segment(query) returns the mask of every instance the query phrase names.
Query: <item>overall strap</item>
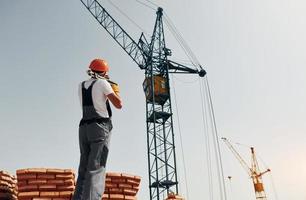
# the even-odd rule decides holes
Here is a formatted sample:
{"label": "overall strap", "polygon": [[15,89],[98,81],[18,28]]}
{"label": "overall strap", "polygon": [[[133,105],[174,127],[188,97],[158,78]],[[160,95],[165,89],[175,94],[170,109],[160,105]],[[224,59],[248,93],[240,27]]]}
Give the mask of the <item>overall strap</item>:
{"label": "overall strap", "polygon": [[110,119],[112,116],[112,112],[108,98],[106,101],[106,105],[109,117]]}
{"label": "overall strap", "polygon": [[91,84],[86,90],[85,85],[85,81],[82,82],[82,105],[85,106],[93,106],[92,93],[92,88],[94,84],[96,81],[95,79],[94,82],[93,80]]}

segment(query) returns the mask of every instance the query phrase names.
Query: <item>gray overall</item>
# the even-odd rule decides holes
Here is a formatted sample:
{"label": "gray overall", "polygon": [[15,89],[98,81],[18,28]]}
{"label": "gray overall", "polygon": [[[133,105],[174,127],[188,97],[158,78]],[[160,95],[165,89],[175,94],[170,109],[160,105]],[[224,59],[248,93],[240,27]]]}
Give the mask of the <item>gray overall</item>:
{"label": "gray overall", "polygon": [[[102,118],[96,111],[93,104],[92,95],[92,88],[96,80],[94,80],[91,84],[87,90],[84,86],[85,81],[82,84],[82,99],[83,117],[80,122],[79,131],[79,143],[81,156],[80,157],[80,163],[79,165],[77,182],[73,200],[101,200],[104,192],[105,184],[105,169],[109,148],[109,143],[111,134],[112,126],[111,119],[109,118]],[[111,117],[111,111],[107,99],[107,105],[109,116]]]}

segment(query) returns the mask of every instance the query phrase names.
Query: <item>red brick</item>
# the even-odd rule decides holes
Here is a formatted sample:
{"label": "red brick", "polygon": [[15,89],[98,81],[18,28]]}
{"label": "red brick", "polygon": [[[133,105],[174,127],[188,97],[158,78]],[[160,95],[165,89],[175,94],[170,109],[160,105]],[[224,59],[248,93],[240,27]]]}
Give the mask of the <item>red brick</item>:
{"label": "red brick", "polygon": [[75,187],[76,186],[57,186],[57,190],[60,191],[74,191]]}
{"label": "red brick", "polygon": [[53,180],[52,178],[51,180],[47,180],[47,183],[50,184],[63,185],[65,184],[64,180],[59,180],[55,179]]}
{"label": "red brick", "polygon": [[[75,185],[75,181],[70,179],[68,180],[64,180],[64,184],[67,185]],[[61,180],[61,179],[60,178],[60,180]]]}
{"label": "red brick", "polygon": [[17,176],[22,174],[26,174],[27,173],[27,169],[20,169],[16,171]]}
{"label": "red brick", "polygon": [[70,173],[75,174],[75,171],[72,169],[65,169],[65,171],[64,169],[65,173]]}
{"label": "red brick", "polygon": [[139,186],[137,187],[138,186],[133,186],[133,189],[139,190]]}
{"label": "red brick", "polygon": [[19,180],[23,180],[36,179],[37,178],[36,174],[34,174],[30,173],[32,174],[27,174],[17,175],[18,182]]}
{"label": "red brick", "polygon": [[102,197],[103,198],[109,198],[109,194],[105,194],[105,192]]}
{"label": "red brick", "polygon": [[128,178],[127,183],[132,185],[139,186],[140,182],[138,181],[133,180],[129,179]]}
{"label": "red brick", "polygon": [[31,169],[27,169],[27,173],[31,173],[44,174],[46,173],[46,169],[44,168],[29,168]]}
{"label": "red brick", "polygon": [[41,184],[46,184],[47,182],[47,180],[45,179],[37,179],[33,180],[29,180],[28,183],[30,185],[35,184],[33,185],[38,184],[40,185]]}
{"label": "red brick", "polygon": [[124,194],[129,195],[135,196],[137,194],[138,190],[132,189],[123,189],[124,193]]}
{"label": "red brick", "polygon": [[49,191],[51,192],[40,192],[40,197],[58,197],[60,193],[58,192],[53,192]]}
{"label": "red brick", "polygon": [[125,184],[121,183],[123,184],[119,184],[119,188],[133,188],[133,186],[129,184]]}
{"label": "red brick", "polygon": [[138,199],[134,196],[131,196],[125,195],[124,198],[126,200],[135,200]]}
{"label": "red brick", "polygon": [[33,200],[52,200],[52,198],[42,197],[35,197],[37,198],[33,198]]}
{"label": "red brick", "polygon": [[121,179],[117,178],[119,179],[113,179],[112,178],[111,183],[126,183],[126,179],[120,178]]}
{"label": "red brick", "polygon": [[123,191],[123,189],[119,188],[109,188],[108,190],[108,194],[124,194]]}
{"label": "red brick", "polygon": [[32,198],[30,197],[18,197],[18,200],[32,200]]}
{"label": "red brick", "polygon": [[70,200],[70,197],[66,198],[60,198],[62,197],[58,198],[52,198],[52,200]]}
{"label": "red brick", "polygon": [[35,197],[39,197],[39,192],[37,191],[34,191],[30,192],[19,192],[18,194],[18,198],[27,197],[31,198]]}
{"label": "red brick", "polygon": [[133,175],[122,173],[121,176],[125,178],[129,178],[134,179],[135,176]]}
{"label": "red brick", "polygon": [[39,185],[39,190],[42,191],[56,191],[56,185],[52,184],[54,185],[50,184],[46,184],[48,185]]}
{"label": "red brick", "polygon": [[24,192],[33,191],[37,191],[38,188],[37,185],[28,185],[24,186],[18,187],[18,191],[21,192],[26,191]]}
{"label": "red brick", "polygon": [[73,193],[74,192],[68,191],[62,191],[64,192],[60,192],[59,196],[60,194],[60,197],[71,197]]}
{"label": "red brick", "polygon": [[49,168],[51,169],[47,169],[47,173],[50,174],[60,174],[65,173],[65,170],[63,169],[55,169]]}
{"label": "red brick", "polygon": [[109,197],[110,195],[110,199],[115,200],[124,200],[124,195],[120,194],[110,194]]}
{"label": "red brick", "polygon": [[55,175],[53,174],[39,174],[37,177],[37,179],[55,179]]}
{"label": "red brick", "polygon": [[118,186],[118,184],[108,183],[106,183],[105,186],[107,188],[117,188]]}
{"label": "red brick", "polygon": [[168,196],[168,198],[175,198],[176,195],[173,193],[169,193]]}
{"label": "red brick", "polygon": [[74,175],[70,174],[56,174],[56,179],[74,179]]}
{"label": "red brick", "polygon": [[107,172],[106,175],[107,178],[121,178],[121,173],[109,172]]}
{"label": "red brick", "polygon": [[25,180],[21,181],[18,181],[17,183],[18,187],[24,186],[27,185],[27,181]]}
{"label": "red brick", "polygon": [[134,178],[135,180],[140,182],[141,181],[141,177],[139,176],[134,176]]}

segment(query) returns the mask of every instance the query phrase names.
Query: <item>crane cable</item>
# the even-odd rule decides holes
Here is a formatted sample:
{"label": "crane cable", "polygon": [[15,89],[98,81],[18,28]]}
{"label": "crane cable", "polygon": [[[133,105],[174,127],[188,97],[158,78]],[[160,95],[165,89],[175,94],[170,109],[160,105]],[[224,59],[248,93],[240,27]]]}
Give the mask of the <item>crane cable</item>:
{"label": "crane cable", "polygon": [[[166,13],[165,14],[165,21],[167,26],[172,34],[178,42],[182,49],[189,59],[190,62],[195,66],[202,68],[199,61],[186,42],[180,33]],[[154,3],[149,0],[144,0],[156,7],[154,8],[145,3],[140,1],[141,0],[134,0],[137,2],[153,10],[156,10],[157,7],[159,7],[158,5]],[[109,1],[111,0],[107,0]]]}
{"label": "crane cable", "polygon": [[[270,180],[274,194],[274,196],[275,200],[278,200],[278,195],[275,185],[274,181],[271,170],[268,174],[269,174],[270,178]],[[269,168],[262,158],[261,157],[257,155],[257,156],[261,161],[266,169],[267,169]]]}
{"label": "crane cable", "polygon": [[[217,166],[218,166],[218,173],[217,173],[219,181],[218,180],[219,185],[219,189],[221,194],[221,199],[223,199],[227,200],[227,196],[226,192],[225,183],[224,172],[223,165],[222,161],[220,148],[218,131],[217,130],[215,117],[213,105],[212,101],[211,92],[209,85],[207,75],[203,81],[202,80],[205,90],[206,88],[206,96],[207,98],[209,111],[210,117],[212,120],[212,130],[214,148]],[[203,113],[202,113],[203,115],[205,114]]]}
{"label": "crane cable", "polygon": [[156,10],[156,9],[143,2],[142,2],[139,0],[134,0],[140,4],[144,5],[146,7],[151,9],[152,10]]}
{"label": "crane cable", "polygon": [[278,195],[275,185],[273,177],[271,172],[269,173],[270,177],[271,183],[273,189],[275,200],[278,200]]}
{"label": "crane cable", "polygon": [[165,23],[174,37],[175,38],[182,49],[187,56],[189,60],[192,64],[196,66],[196,63],[189,52],[189,51],[185,45],[184,44],[181,37],[176,30],[175,31],[174,25],[171,24],[170,19],[170,17],[168,21],[167,17],[168,18],[166,14],[165,13],[166,18],[165,19]]}
{"label": "crane cable", "polygon": [[182,36],[172,21],[169,16],[165,13],[165,23],[169,29],[172,34],[178,42],[181,47],[189,59],[190,61],[194,66],[202,68],[199,61],[188,45],[187,43]]}
{"label": "crane cable", "polygon": [[[195,66],[201,68],[202,68],[199,61],[180,33],[168,15],[165,12],[165,21],[170,31],[175,38],[176,39],[183,50],[188,57],[190,62]],[[114,3],[110,0],[107,0],[116,10],[124,16],[133,24],[140,30],[147,35],[149,35],[146,30],[145,30],[132,19],[121,9]],[[155,10],[153,7],[139,0],[134,0],[137,2],[150,9]],[[158,5],[148,0],[144,0],[147,2],[151,4],[156,7],[158,7]]]}
{"label": "crane cable", "polygon": [[230,199],[234,199],[233,196],[234,192],[233,194],[232,184],[232,180],[231,182],[232,177],[230,176],[228,176],[229,183],[230,191]]}
{"label": "crane cable", "polygon": [[[205,117],[205,113],[207,113],[207,109],[205,105],[204,107],[204,103],[201,103],[202,116],[204,135],[206,144],[205,147],[206,156],[207,168],[209,193],[209,199],[212,200],[214,199],[214,189],[213,185],[212,168],[211,152],[210,147],[211,147],[209,133],[208,128],[208,124],[207,117]],[[200,85],[199,89],[200,87],[201,102],[206,102],[206,99],[203,93],[204,93],[204,89],[203,86],[199,80]]]}
{"label": "crane cable", "polygon": [[196,64],[200,64],[194,53],[193,53],[191,49],[187,43],[184,39],[181,34],[176,27],[168,15],[165,12],[165,21],[174,32],[174,33],[179,39],[178,41],[183,45],[184,49],[186,49],[194,62],[196,62]]}
{"label": "crane cable", "polygon": [[181,150],[183,165],[184,174],[185,182],[185,186],[187,199],[191,199],[189,197],[189,193],[188,182],[186,166],[185,158],[184,154],[185,155],[183,147],[182,137],[181,130],[180,122],[179,113],[177,102],[175,87],[175,85],[173,79],[173,74],[171,74],[171,80],[173,87],[173,92],[175,104],[176,113],[178,124],[178,128],[180,139]]}
{"label": "crane cable", "polygon": [[[199,61],[180,33],[166,13],[165,14],[165,21],[167,26],[172,34],[178,42],[182,49],[189,59],[189,60],[193,65],[197,67],[202,68]],[[148,36],[149,35],[146,30],[145,30],[132,19],[121,9],[114,3],[110,0],[107,0],[116,10],[124,16],[133,24],[140,30]],[[154,8],[145,3],[140,1],[141,0],[134,0],[137,2],[150,9],[155,10]],[[155,6],[156,7],[158,7],[158,5],[148,0],[144,0],[147,2]]]}
{"label": "crane cable", "polygon": [[146,1],[157,8],[158,7],[160,6],[156,4],[149,0],[144,0]]}
{"label": "crane cable", "polygon": [[[194,65],[201,66],[200,63],[197,58],[181,35],[168,15],[164,11],[165,15],[165,19],[166,25],[168,25],[170,31],[179,43],[180,47],[181,46],[185,53],[189,58],[189,59]],[[149,0],[144,0],[154,6],[156,8],[154,9],[154,8],[144,3],[139,0],[134,0],[141,4],[153,10],[154,10],[158,7],[160,6],[156,4]]]}
{"label": "crane cable", "polygon": [[[219,188],[221,195],[221,200],[225,199],[226,200],[227,200],[225,184],[222,160],[221,157],[220,146],[218,138],[219,138],[217,130],[214,112],[212,101],[211,94],[208,82],[207,77],[205,79],[204,88],[206,88],[206,92],[205,92],[208,103],[209,113],[212,120],[212,130],[214,138],[213,141],[215,152],[216,161],[218,166],[218,178]],[[195,55],[185,41],[169,17],[165,13],[165,21],[170,31],[178,42],[189,59],[190,61],[193,65],[201,68],[200,62],[198,60]],[[202,115],[204,116],[205,114],[202,109]],[[213,193],[210,193],[211,197],[213,196]],[[212,190],[214,188],[211,188],[211,192]],[[200,95],[203,97],[203,94]],[[202,98],[202,102],[204,103],[203,100]]]}
{"label": "crane cable", "polygon": [[114,3],[110,0],[107,0],[117,11],[123,15],[133,24],[140,30],[147,35],[150,35],[145,31],[147,30],[145,30],[132,19],[121,9]]}

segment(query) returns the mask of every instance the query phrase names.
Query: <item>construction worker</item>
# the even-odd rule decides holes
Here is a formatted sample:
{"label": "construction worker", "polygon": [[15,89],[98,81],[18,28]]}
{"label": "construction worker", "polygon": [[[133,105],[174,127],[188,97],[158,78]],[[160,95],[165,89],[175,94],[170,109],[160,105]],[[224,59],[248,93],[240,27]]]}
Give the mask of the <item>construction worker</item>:
{"label": "construction worker", "polygon": [[112,114],[109,101],[118,109],[122,109],[122,103],[120,98],[118,85],[108,80],[109,79],[108,75],[109,67],[106,61],[101,59],[94,59],[90,64],[87,73],[91,78],[79,84],[79,94],[81,105],[82,105],[83,115],[79,125],[79,133],[80,159],[77,182],[73,200],[101,200],[104,192],[105,184],[105,168],[109,149],[109,145],[112,127],[112,123],[111,118]]}

